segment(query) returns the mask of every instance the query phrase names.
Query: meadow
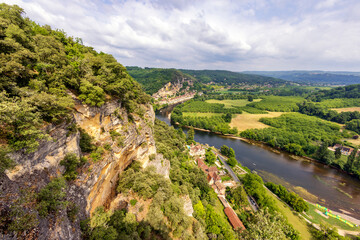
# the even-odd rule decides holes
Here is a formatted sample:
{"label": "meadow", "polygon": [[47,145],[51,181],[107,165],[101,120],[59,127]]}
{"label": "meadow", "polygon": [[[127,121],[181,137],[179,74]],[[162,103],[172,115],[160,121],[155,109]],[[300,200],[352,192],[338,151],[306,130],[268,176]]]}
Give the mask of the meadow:
{"label": "meadow", "polygon": [[359,111],[360,113],[360,107],[349,107],[345,108],[334,108],[330,109],[333,110],[339,113],[344,112],[350,112]]}
{"label": "meadow", "polygon": [[230,124],[230,127],[234,128],[235,127],[240,131],[242,131],[255,128],[260,129],[269,127],[269,125],[267,125],[259,121],[261,118],[266,117],[272,118],[281,116],[285,112],[269,112],[266,114],[252,114],[244,112],[241,114],[236,115],[232,120]]}

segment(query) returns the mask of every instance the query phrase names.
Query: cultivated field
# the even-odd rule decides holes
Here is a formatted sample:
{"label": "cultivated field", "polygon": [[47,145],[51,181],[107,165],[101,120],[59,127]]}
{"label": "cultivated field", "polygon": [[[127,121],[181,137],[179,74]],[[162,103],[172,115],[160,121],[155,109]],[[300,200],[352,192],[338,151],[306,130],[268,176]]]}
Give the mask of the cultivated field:
{"label": "cultivated field", "polygon": [[[229,100],[223,100],[209,99],[211,100],[206,100],[207,103],[215,103],[224,104],[225,106],[225,108],[232,108],[232,106],[238,107],[242,107],[245,106],[250,103],[247,99],[243,99]],[[253,102],[259,102],[263,99],[254,99]]]}
{"label": "cultivated field", "polygon": [[231,128],[236,127],[239,131],[243,131],[248,129],[257,128],[264,128],[269,127],[269,126],[263,123],[259,122],[259,119],[264,117],[269,118],[277,117],[282,115],[286,113],[282,112],[270,112],[267,114],[251,114],[244,112],[242,114],[238,114],[235,118],[233,118],[230,124]]}
{"label": "cultivated field", "polygon": [[222,113],[209,113],[193,112],[183,112],[183,116],[186,117],[208,117],[217,116],[221,116],[224,114]]}
{"label": "cultivated field", "polygon": [[359,111],[360,113],[360,107],[350,107],[346,108],[335,108],[331,109],[338,112],[338,113],[345,112],[350,112]]}

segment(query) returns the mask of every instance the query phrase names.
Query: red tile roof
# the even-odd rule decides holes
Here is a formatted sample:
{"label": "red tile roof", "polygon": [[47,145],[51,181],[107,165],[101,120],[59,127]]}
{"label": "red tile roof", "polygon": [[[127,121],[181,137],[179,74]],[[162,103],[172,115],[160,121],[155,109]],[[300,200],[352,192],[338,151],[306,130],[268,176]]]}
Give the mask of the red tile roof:
{"label": "red tile roof", "polygon": [[213,167],[208,168],[208,172],[217,172],[218,170],[216,166],[211,166]]}
{"label": "red tile roof", "polygon": [[224,211],[227,216],[228,217],[231,224],[235,230],[239,229],[241,231],[245,229],[244,225],[243,224],[236,214],[232,208],[228,207],[224,209]]}

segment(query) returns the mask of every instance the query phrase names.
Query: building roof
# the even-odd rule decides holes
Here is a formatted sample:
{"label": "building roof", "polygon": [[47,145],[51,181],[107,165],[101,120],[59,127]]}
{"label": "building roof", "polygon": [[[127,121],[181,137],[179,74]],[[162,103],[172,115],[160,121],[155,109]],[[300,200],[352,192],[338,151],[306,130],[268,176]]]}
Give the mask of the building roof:
{"label": "building roof", "polygon": [[198,158],[197,161],[199,167],[205,172],[209,171],[208,170],[208,166],[206,165],[202,159]]}
{"label": "building roof", "polygon": [[211,166],[213,167],[208,168],[208,172],[218,172],[218,170],[216,166]]}
{"label": "building roof", "polygon": [[231,207],[226,207],[224,210],[224,211],[228,218],[231,224],[235,230],[239,229],[241,231],[245,229],[245,227],[234,211]]}
{"label": "building roof", "polygon": [[207,179],[209,183],[212,178],[214,181],[215,182],[219,180],[221,180],[221,179],[217,174],[216,172],[212,172],[208,173]]}

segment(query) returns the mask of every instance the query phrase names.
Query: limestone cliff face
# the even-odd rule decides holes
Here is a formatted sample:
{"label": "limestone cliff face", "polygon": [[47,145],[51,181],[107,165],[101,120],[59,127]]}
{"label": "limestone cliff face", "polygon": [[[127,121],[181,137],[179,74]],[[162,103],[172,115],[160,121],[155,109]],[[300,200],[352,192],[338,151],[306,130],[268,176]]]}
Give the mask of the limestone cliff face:
{"label": "limestone cliff face", "polygon": [[[7,198],[0,198],[0,209],[9,206],[19,195],[21,189],[25,188],[38,190],[45,185],[53,178],[64,172],[64,168],[58,164],[68,152],[81,155],[79,144],[80,136],[79,132],[70,132],[69,125],[75,123],[93,137],[97,146],[109,146],[99,161],[95,162],[91,161],[84,166],[75,181],[68,183],[67,200],[75,203],[80,210],[75,222],[70,222],[67,218],[66,211],[61,212],[55,217],[51,216],[47,219],[42,219],[34,234],[35,239],[80,239],[79,221],[89,216],[99,206],[107,206],[115,196],[115,190],[119,175],[132,161],[139,160],[145,167],[149,161],[149,155],[157,153],[153,136],[153,127],[155,115],[151,105],[141,105],[141,114],[133,114],[129,116],[118,101],[112,100],[100,107],[91,107],[84,105],[77,101],[73,118],[70,122],[54,126],[48,126],[46,130],[53,140],[41,142],[39,149],[35,153],[27,154],[20,152],[15,153],[11,156],[17,164],[16,168],[11,171],[6,172],[6,175],[0,178],[0,188],[2,196],[11,196]],[[115,132],[120,135],[121,143],[109,134]],[[13,239],[9,236],[0,236],[4,239]]]}

